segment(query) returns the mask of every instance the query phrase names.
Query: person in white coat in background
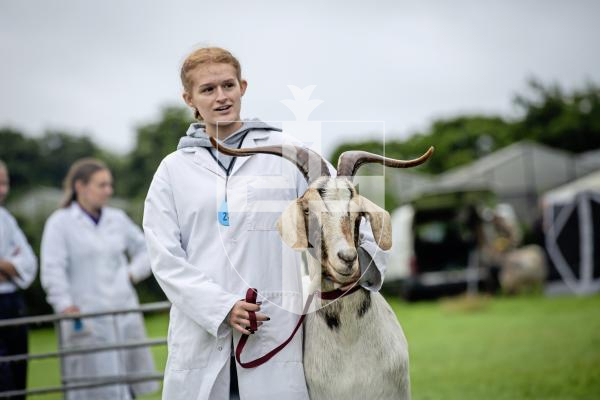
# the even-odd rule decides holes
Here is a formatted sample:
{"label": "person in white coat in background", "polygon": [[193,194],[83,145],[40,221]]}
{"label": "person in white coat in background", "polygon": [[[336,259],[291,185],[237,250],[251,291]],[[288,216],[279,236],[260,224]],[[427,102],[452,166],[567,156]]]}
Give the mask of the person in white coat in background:
{"label": "person in white coat in background", "polygon": [[[209,135],[227,146],[242,148],[280,144],[290,141],[277,129],[257,120],[240,120],[241,100],[247,88],[238,60],[228,51],[220,48],[201,48],[190,54],[184,62],[181,71],[184,100],[193,110],[199,122],[193,123],[179,143],[178,150],[167,156],[157,169],[146,199],[143,224],[154,275],[172,304],[168,336],[168,356],[163,387],[163,400],[244,399],[309,399],[302,362],[302,329],[298,332],[286,347],[263,365],[248,369],[238,366],[232,352],[242,335],[250,335],[241,361],[255,360],[283,343],[291,334],[302,310],[301,260],[298,254],[283,244],[276,227],[276,222],[284,208],[306,190],[307,183],[294,164],[280,158],[264,154],[238,158],[223,156],[210,146]],[[371,267],[370,278],[362,283],[378,291],[381,285],[381,271]],[[245,296],[248,287],[257,288],[259,304],[246,303]],[[256,312],[259,328],[251,335],[249,311]],[[374,256],[378,268],[384,268],[381,254],[375,255],[375,244],[365,249]]]}
{"label": "person in white coat in background", "polygon": [[[57,313],[76,314],[138,307],[139,303],[133,284],[149,276],[150,267],[142,231],[121,210],[105,206],[112,195],[112,176],[106,165],[96,159],[82,159],[72,165],[64,182],[65,198],[61,207],[50,216],[45,225],[41,244],[41,281],[49,302]],[[131,375],[154,373],[155,369],[151,353],[147,347],[127,350],[114,350],[69,356],[64,359],[63,372],[70,383],[90,382],[103,377],[122,378]],[[130,313],[96,318],[89,318],[64,321],[61,325],[63,347],[103,345],[144,340],[146,336],[142,314]],[[66,399],[129,399],[141,394],[157,391],[158,382],[128,383],[116,384],[90,389],[67,391]]]}
{"label": "person in white coat in background", "polygon": [[[0,160],[0,319],[18,318],[25,316],[25,304],[20,290],[28,288],[35,278],[37,270],[37,260],[26,238],[13,217],[2,205],[8,194],[10,185],[8,168],[4,162]],[[0,328],[0,356],[6,356],[24,354],[28,353],[28,331],[26,325],[14,327]],[[0,363],[0,392],[22,390],[26,389],[27,373],[27,361]],[[14,396],[13,399],[24,399],[26,396]]]}

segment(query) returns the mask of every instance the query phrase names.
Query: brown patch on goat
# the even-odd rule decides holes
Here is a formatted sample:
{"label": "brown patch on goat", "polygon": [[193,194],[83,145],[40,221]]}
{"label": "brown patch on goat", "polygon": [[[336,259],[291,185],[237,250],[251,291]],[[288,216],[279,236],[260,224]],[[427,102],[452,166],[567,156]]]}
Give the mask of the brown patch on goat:
{"label": "brown patch on goat", "polygon": [[345,216],[340,219],[341,229],[341,231],[344,237],[348,243],[353,243],[352,239],[353,239],[351,222],[350,220],[350,216]]}
{"label": "brown patch on goat", "polygon": [[359,242],[360,226],[362,218],[362,215],[359,214],[356,218],[354,222],[354,244],[357,249],[359,246]]}

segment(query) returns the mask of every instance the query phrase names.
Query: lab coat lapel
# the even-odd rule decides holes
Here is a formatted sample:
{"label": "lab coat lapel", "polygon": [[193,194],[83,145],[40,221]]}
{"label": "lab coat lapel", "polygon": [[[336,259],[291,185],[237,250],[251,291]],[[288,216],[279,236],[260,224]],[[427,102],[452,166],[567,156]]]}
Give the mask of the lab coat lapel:
{"label": "lab coat lapel", "polygon": [[209,153],[210,150],[204,148],[196,147],[195,148],[185,149],[182,151],[187,152],[194,152],[193,158],[194,162],[202,167],[219,176],[225,178],[225,173],[221,167],[219,166],[217,162]]}
{"label": "lab coat lapel", "polygon": [[70,206],[70,211],[72,215],[81,225],[87,229],[95,229],[96,226],[89,216],[84,212],[76,201],[73,201]]}
{"label": "lab coat lapel", "polygon": [[108,214],[104,208],[103,210],[98,224],[95,224],[92,220],[89,215],[86,214],[76,202],[73,202],[70,207],[71,208],[71,212],[75,219],[81,223],[86,229],[91,229],[98,234],[105,231],[107,227],[109,227],[111,223],[111,216],[109,212]]}

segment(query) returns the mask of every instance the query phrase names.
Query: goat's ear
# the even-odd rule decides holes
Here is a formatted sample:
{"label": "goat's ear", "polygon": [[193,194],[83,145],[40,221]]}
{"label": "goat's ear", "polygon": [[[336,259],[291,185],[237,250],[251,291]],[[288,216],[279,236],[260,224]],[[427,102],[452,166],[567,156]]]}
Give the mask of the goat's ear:
{"label": "goat's ear", "polygon": [[277,221],[277,227],[284,242],[289,246],[294,249],[302,250],[307,248],[308,244],[304,214],[303,208],[299,198],[290,203]]}
{"label": "goat's ear", "polygon": [[362,196],[360,196],[360,209],[363,214],[366,215],[370,223],[372,231],[375,241],[382,250],[389,250],[392,245],[392,233],[390,216],[388,212],[374,203]]}

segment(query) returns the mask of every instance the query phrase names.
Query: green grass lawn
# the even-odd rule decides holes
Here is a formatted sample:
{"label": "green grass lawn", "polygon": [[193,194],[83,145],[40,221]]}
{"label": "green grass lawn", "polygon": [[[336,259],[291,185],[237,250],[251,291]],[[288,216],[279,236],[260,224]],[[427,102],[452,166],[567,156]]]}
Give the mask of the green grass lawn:
{"label": "green grass lawn", "polygon": [[[535,297],[478,299],[462,298],[431,303],[408,304],[394,299],[390,301],[403,327],[410,346],[412,393],[415,400],[524,399],[600,399],[600,296],[583,298],[570,297],[552,298]],[[59,368],[56,361],[47,360],[30,362],[29,387],[55,386],[59,381]],[[43,352],[55,349],[54,331],[50,330],[35,330],[30,335],[31,352]],[[150,337],[162,337],[166,335],[167,315],[149,316],[146,322]],[[153,351],[158,366],[163,369],[166,358],[166,347],[154,347]],[[59,395],[32,396],[31,399],[60,399]],[[161,395],[157,394],[143,399],[159,399]]]}

